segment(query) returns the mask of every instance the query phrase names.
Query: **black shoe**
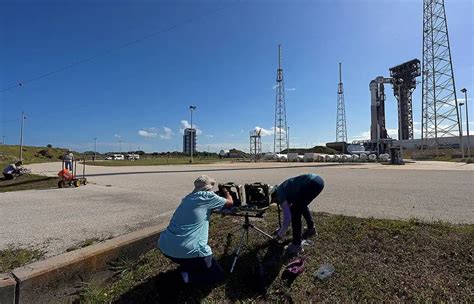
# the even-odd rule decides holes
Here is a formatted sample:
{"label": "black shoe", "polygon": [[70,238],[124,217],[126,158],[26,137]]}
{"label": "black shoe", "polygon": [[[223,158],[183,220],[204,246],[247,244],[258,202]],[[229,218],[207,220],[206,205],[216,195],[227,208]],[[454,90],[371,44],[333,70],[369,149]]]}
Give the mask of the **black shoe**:
{"label": "black shoe", "polygon": [[316,229],[314,228],[310,228],[312,229],[306,229],[302,235],[303,240],[304,239],[308,239],[316,235]]}

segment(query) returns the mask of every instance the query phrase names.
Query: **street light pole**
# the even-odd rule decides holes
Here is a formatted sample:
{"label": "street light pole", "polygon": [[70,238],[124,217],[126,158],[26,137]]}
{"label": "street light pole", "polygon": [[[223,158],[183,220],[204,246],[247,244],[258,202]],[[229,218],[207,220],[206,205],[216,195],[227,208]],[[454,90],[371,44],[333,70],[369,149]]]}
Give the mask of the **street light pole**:
{"label": "street light pole", "polygon": [[460,90],[462,91],[460,92],[464,93],[465,97],[464,100],[466,108],[466,122],[467,138],[468,154],[468,158],[469,160],[471,155],[470,152],[470,140],[469,135],[470,137],[469,130],[469,126],[468,109],[468,105],[467,90],[468,89],[464,88]]}
{"label": "street light pole", "polygon": [[289,136],[290,132],[290,128],[288,125],[287,130],[287,156],[289,152],[290,154],[290,134]]}
{"label": "street light pole", "polygon": [[21,117],[21,124],[20,141],[20,161],[23,161],[23,135],[24,123],[25,115],[24,117],[24,113],[22,110]]}
{"label": "street light pole", "polygon": [[94,157],[93,161],[95,162],[97,150],[97,138],[94,138]]}
{"label": "street light pole", "polygon": [[190,145],[190,163],[193,163],[193,158],[195,134],[193,127],[193,110],[196,110],[196,106],[194,106],[190,105],[189,107],[191,119]]}
{"label": "street light pole", "polygon": [[459,114],[460,120],[460,139],[461,145],[462,159],[464,159],[464,147],[463,138],[462,121],[462,106],[465,104],[461,102],[459,104],[459,110],[460,116]]}

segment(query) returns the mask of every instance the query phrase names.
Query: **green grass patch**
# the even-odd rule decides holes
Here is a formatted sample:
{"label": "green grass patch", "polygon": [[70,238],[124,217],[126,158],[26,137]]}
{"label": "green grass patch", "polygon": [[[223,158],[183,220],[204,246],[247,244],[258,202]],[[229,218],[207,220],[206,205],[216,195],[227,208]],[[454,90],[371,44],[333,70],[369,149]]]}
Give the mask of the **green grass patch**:
{"label": "green grass patch", "polygon": [[[411,302],[415,301],[444,302],[470,302],[474,275],[472,241],[474,237],[474,225],[453,225],[441,222],[427,223],[416,220],[405,221],[376,219],[367,219],[318,213],[314,216],[318,232],[313,245],[305,246],[306,270],[292,282],[281,279],[281,273],[290,258],[283,254],[283,246],[268,241],[251,232],[249,243],[238,262],[233,274],[227,276],[225,282],[213,288],[180,288],[176,280],[175,265],[156,250],[151,250],[135,261],[125,260],[115,265],[116,277],[102,285],[87,285],[79,296],[79,303],[105,303],[202,302],[308,302],[312,301],[341,302]],[[232,260],[232,253],[239,239],[238,235],[228,238],[228,232],[241,224],[242,218],[213,215],[209,242],[216,258],[224,269],[229,271]],[[336,269],[335,274],[322,282],[314,278],[313,273],[324,263],[331,263]],[[277,226],[276,212],[272,210],[267,213],[265,221],[254,221],[256,225],[266,231],[273,231]],[[259,281],[255,271],[257,265],[263,265],[264,279]]]}
{"label": "green grass patch", "polygon": [[[59,148],[36,147],[30,146],[23,146],[23,160],[25,164],[47,162],[56,161],[60,161],[60,157],[66,153],[67,149]],[[4,146],[0,146],[0,164],[8,164],[19,160],[20,152],[20,147],[17,145],[8,145]],[[80,154],[73,153],[77,156]]]}
{"label": "green grass patch", "polygon": [[56,188],[58,187],[57,184],[59,179],[56,177],[49,177],[32,174],[26,174],[16,178],[13,180],[6,180],[2,177],[0,180],[0,192],[6,192],[26,190],[36,190]]}
{"label": "green grass patch", "polygon": [[66,252],[68,252],[83,248],[99,243],[111,238],[111,236],[107,237],[97,237],[89,238],[78,243],[66,249]]}
{"label": "green grass patch", "polygon": [[[172,158],[162,157],[155,158],[146,158],[133,161],[127,160],[102,160],[93,162],[88,160],[86,163],[87,165],[106,166],[141,166],[164,165],[182,165],[184,164],[189,165],[190,161],[189,157],[176,157]],[[215,158],[194,158],[193,164],[209,164],[223,162],[227,162],[230,160]]]}
{"label": "green grass patch", "polygon": [[45,254],[42,251],[33,249],[23,248],[15,248],[11,246],[3,250],[0,250],[0,273],[5,272],[9,272],[15,268],[20,267],[27,264],[37,260],[41,258]]}

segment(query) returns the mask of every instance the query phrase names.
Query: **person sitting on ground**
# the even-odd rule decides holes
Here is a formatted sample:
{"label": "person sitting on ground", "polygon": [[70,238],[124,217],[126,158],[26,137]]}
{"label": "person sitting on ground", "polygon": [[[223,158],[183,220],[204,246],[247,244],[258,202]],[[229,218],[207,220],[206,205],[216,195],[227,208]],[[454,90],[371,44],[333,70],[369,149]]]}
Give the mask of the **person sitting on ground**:
{"label": "person sitting on ground", "polygon": [[158,243],[159,250],[168,258],[180,265],[179,269],[184,283],[203,284],[211,284],[216,283],[224,279],[224,273],[221,267],[213,258],[211,249],[208,244],[209,224],[210,216],[212,210],[224,207],[229,208],[233,206],[233,200],[227,190],[224,191],[225,198],[217,195],[212,190],[216,182],[215,180],[206,175],[201,175],[194,182],[194,190],[183,198],[180,204],[174,213],[170,222],[166,230],[161,233]]}
{"label": "person sitting on ground", "polygon": [[[274,187],[271,196],[272,202],[280,205],[283,212],[283,222],[281,228],[276,231],[277,238],[282,238],[287,231],[290,223],[292,224],[292,240],[287,249],[289,254],[296,254],[303,251],[302,244],[302,239],[307,239],[316,234],[316,230],[314,224],[308,205],[320,194],[324,187],[324,182],[322,178],[315,174],[305,174],[285,180],[281,185]],[[307,227],[302,236],[302,215],[307,223]]]}
{"label": "person sitting on ground", "polygon": [[10,180],[14,179],[17,176],[21,175],[22,165],[23,164],[22,161],[19,161],[14,164],[10,164],[4,168],[3,173],[5,179]]}

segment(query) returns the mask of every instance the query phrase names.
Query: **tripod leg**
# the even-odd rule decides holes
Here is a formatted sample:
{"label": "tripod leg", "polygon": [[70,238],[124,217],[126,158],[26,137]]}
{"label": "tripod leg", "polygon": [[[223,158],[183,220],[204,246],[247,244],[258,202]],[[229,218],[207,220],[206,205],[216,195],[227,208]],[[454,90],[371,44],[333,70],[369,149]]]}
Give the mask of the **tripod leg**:
{"label": "tripod leg", "polygon": [[268,238],[273,240],[274,238],[270,235],[264,231],[257,227],[252,225],[250,225],[250,229],[251,228],[263,235],[267,237]]}
{"label": "tripod leg", "polygon": [[234,258],[230,271],[230,273],[232,273],[236,264],[237,260],[238,260],[241,249],[244,243],[244,240],[247,234],[247,238],[248,236],[248,230],[244,229],[243,228],[241,237],[240,242],[234,253],[235,254]]}

